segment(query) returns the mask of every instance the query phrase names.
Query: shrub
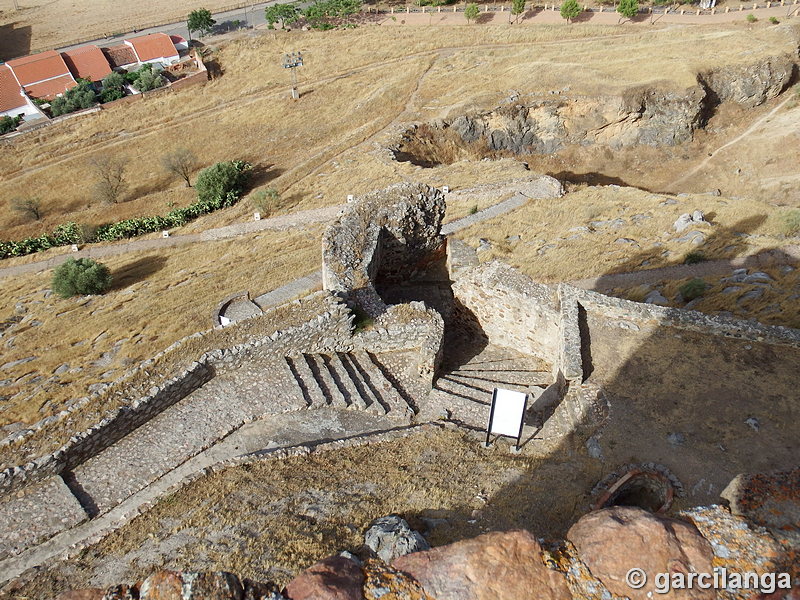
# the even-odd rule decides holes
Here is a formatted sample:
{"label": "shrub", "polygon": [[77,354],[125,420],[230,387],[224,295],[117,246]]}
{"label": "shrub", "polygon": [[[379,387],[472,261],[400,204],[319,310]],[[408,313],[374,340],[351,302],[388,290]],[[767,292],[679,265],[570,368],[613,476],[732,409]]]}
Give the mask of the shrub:
{"label": "shrub", "polygon": [[694,251],[687,254],[684,259],[684,264],[690,265],[699,263],[703,262],[707,260],[703,252],[699,251]]}
{"label": "shrub", "polygon": [[475,205],[474,205],[470,208],[469,213],[471,215],[473,215],[477,213],[479,209],[477,204]]}
{"label": "shrub", "polygon": [[687,302],[693,300],[702,296],[705,291],[707,286],[704,280],[700,279],[693,279],[680,287],[679,292],[682,298]]}
{"label": "shrub", "polygon": [[237,196],[240,195],[247,178],[247,172],[250,168],[249,164],[238,161],[226,161],[217,163],[201,171],[198,176],[195,185],[199,202],[205,203],[213,202],[226,197],[229,193],[233,193]]}
{"label": "shrub", "polygon": [[253,202],[255,206],[259,211],[262,216],[267,216],[273,212],[277,207],[280,201],[280,194],[275,188],[270,188],[266,190],[260,190],[253,195]]}
{"label": "shrub", "polygon": [[779,214],[781,232],[785,235],[790,236],[794,236],[800,233],[800,209],[791,209]]}
{"label": "shrub", "polygon": [[165,170],[182,178],[185,182],[187,187],[191,187],[190,175],[197,165],[198,160],[195,154],[187,148],[183,147],[179,147],[172,152],[167,154],[162,157],[162,166]]}
{"label": "shrub", "polygon": [[105,265],[86,258],[75,259],[69,258],[61,265],[55,269],[52,282],[52,288],[54,292],[63,298],[68,298],[76,295],[101,294],[109,289],[111,285],[111,277],[109,269]]}
{"label": "shrub", "polygon": [[748,14],[746,18],[747,22],[752,24],[753,23],[757,22],[758,19],[756,18],[754,14],[750,13],[751,14]]}
{"label": "shrub", "polygon": [[471,3],[466,5],[464,13],[465,17],[468,22],[472,22],[478,18],[480,14],[480,9],[476,3]]}
{"label": "shrub", "polygon": [[780,24],[779,23],[778,19],[774,16],[772,16],[769,18],[769,22],[774,25]]}

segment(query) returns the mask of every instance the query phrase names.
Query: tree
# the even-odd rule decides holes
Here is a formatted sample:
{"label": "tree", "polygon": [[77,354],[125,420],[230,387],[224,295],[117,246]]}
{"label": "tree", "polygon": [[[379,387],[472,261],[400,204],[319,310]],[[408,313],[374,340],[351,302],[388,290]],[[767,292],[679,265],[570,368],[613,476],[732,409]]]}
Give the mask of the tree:
{"label": "tree", "polygon": [[511,15],[515,16],[515,22],[518,22],[519,16],[525,12],[526,0],[512,0]]}
{"label": "tree", "polygon": [[22,119],[18,116],[14,117],[4,116],[0,119],[0,135],[8,133],[15,130],[18,126]]}
{"label": "tree", "polygon": [[109,204],[117,203],[123,193],[127,188],[127,183],[125,175],[126,165],[124,159],[118,158],[113,158],[106,155],[103,155],[92,160],[91,164],[96,175],[97,179],[94,187],[97,198],[103,202]]}
{"label": "tree", "polygon": [[74,259],[69,257],[65,262],[55,269],[52,281],[52,288],[54,292],[63,298],[68,298],[76,295],[101,294],[110,288],[112,280],[110,272],[107,266],[87,258]]}
{"label": "tree", "polygon": [[29,198],[16,198],[12,200],[12,209],[16,212],[26,217],[36,220],[40,220],[42,216],[41,202],[38,197],[31,197]]}
{"label": "tree", "polygon": [[281,29],[285,29],[286,25],[290,25],[297,21],[301,13],[297,6],[290,4],[276,4],[268,6],[265,10],[265,16],[270,28],[272,28],[275,22],[280,21],[281,25]]}
{"label": "tree", "polygon": [[619,4],[617,7],[617,12],[626,18],[631,19],[638,14],[639,10],[639,5],[637,0],[620,0]]}
{"label": "tree", "polygon": [[141,92],[149,91],[160,87],[164,85],[164,78],[158,73],[150,69],[145,69],[144,66],[141,70],[134,86]]}
{"label": "tree", "polygon": [[335,26],[330,20],[337,18],[341,19],[347,17],[360,11],[362,6],[362,0],[316,0],[313,4],[309,5],[305,10],[303,14],[311,26],[318,29],[330,29]]}
{"label": "tree", "polygon": [[248,176],[247,168],[234,161],[226,161],[217,163],[201,171],[197,178],[195,185],[197,191],[198,199],[202,204],[225,198],[231,192],[237,195],[241,193]]}
{"label": "tree", "polygon": [[192,32],[197,31],[203,36],[211,32],[216,22],[213,18],[211,12],[206,9],[202,8],[191,12],[188,16],[187,25],[191,37]]}
{"label": "tree", "polygon": [[582,12],[581,6],[579,4],[577,0],[564,0],[561,6],[560,11],[561,16],[569,23]]}
{"label": "tree", "polygon": [[468,22],[470,22],[478,18],[480,11],[478,5],[475,3],[471,3],[466,6],[465,10],[464,15]]}
{"label": "tree", "polygon": [[77,86],[73,87],[51,101],[51,105],[50,109],[53,116],[58,116],[79,110],[89,108],[97,103],[97,96],[90,82],[79,78]]}
{"label": "tree", "polygon": [[101,102],[109,102],[120,99],[125,96],[124,87],[126,82],[124,76],[117,72],[112,72],[102,80],[102,91],[100,95]]}
{"label": "tree", "polygon": [[162,157],[162,165],[165,170],[178,176],[185,180],[187,187],[191,187],[190,176],[198,162],[197,158],[192,151],[184,147],[179,147],[172,152],[167,154]]}

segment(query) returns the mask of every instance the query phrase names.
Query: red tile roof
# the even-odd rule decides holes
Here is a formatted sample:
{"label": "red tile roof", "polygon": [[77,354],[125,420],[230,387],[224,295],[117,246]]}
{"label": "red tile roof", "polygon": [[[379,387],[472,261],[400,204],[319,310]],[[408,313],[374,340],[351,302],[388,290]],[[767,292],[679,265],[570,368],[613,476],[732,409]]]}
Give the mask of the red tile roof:
{"label": "red tile roof", "polygon": [[50,100],[54,99],[57,95],[62,94],[66,91],[76,86],[77,84],[71,75],[68,74],[57,78],[30,85],[24,86],[26,92],[31,96],[35,98],[40,98]]}
{"label": "red tile roof", "polygon": [[97,45],[88,45],[61,53],[65,62],[74,76],[92,81],[99,81],[112,72],[107,60]]}
{"label": "red tile roof", "polygon": [[132,44],[140,61],[143,62],[159,58],[178,57],[179,54],[169,36],[163,33],[156,33],[125,40]]}
{"label": "red tile roof", "polygon": [[131,47],[123,43],[118,45],[101,49],[112,68],[118,68],[126,65],[138,63],[135,53]]}
{"label": "red tile roof", "polygon": [[24,87],[46,80],[67,75],[71,76],[69,70],[61,56],[58,52],[52,50],[8,61],[6,64],[12,69],[20,84]]}
{"label": "red tile roof", "polygon": [[14,77],[9,67],[5,65],[0,65],[0,113],[24,106],[26,101],[22,94],[21,88]]}

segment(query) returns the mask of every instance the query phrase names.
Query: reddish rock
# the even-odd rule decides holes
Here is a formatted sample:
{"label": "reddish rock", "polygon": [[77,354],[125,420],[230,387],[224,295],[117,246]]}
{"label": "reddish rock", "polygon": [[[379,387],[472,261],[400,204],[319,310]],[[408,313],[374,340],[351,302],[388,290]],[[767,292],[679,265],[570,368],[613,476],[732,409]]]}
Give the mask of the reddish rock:
{"label": "reddish rock", "polygon": [[88,589],[69,590],[71,591],[64,592],[58,595],[55,600],[103,600],[105,590],[97,588],[86,588]]}
{"label": "reddish rock", "polygon": [[288,584],[284,593],[290,600],[364,600],[363,591],[364,578],[361,568],[352,560],[338,556],[327,558],[304,571]]}
{"label": "reddish rock", "polygon": [[[711,573],[713,553],[709,543],[691,523],[654,515],[642,509],[633,507],[614,507],[590,513],[579,520],[568,532],[567,539],[577,548],[580,558],[588,567],[592,574],[613,594],[628,597],[632,600],[644,600],[649,597],[695,599],[715,599],[715,592],[709,589],[673,590],[666,594],[656,594],[656,576],[660,573]],[[626,576],[632,569],[642,569],[647,577],[646,583],[638,589],[631,588],[626,581]]]}
{"label": "reddish rock", "polygon": [[181,573],[172,571],[163,570],[155,573],[146,578],[142,584],[140,590],[140,596],[141,600],[182,600],[182,578]]}
{"label": "reddish rock", "polygon": [[521,531],[493,532],[471,539],[425,551],[408,554],[393,561],[392,566],[410,575],[417,580],[428,594],[437,600],[519,600],[525,598],[535,598],[539,600],[571,599],[563,574],[544,565],[541,546],[529,532]]}
{"label": "reddish rock", "polygon": [[131,586],[125,584],[121,584],[107,588],[103,597],[103,600],[137,600],[139,597],[139,589],[137,585]]}

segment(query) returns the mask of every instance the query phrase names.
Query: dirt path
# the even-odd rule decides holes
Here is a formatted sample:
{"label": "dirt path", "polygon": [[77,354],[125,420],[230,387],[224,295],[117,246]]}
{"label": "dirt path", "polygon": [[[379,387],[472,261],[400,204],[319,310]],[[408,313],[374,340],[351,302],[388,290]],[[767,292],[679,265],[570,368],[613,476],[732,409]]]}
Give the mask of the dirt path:
{"label": "dirt path", "polygon": [[133,252],[179,246],[195,243],[221,240],[266,230],[283,230],[332,220],[341,209],[341,204],[329,207],[308,210],[257,221],[245,222],[208,230],[201,233],[189,234],[152,239],[136,240],[108,245],[93,245],[76,252],[71,252],[65,249],[64,254],[60,254],[44,260],[0,268],[0,278],[41,271],[53,268],[64,262],[69,258],[100,258]]}
{"label": "dirt path", "polygon": [[800,245],[790,245],[750,255],[742,256],[731,259],[712,260],[696,264],[682,264],[652,269],[607,275],[566,282],[571,285],[584,289],[601,292],[620,287],[633,287],[644,284],[650,284],[665,280],[675,280],[687,278],[702,278],[710,276],[728,274],[733,270],[739,268],[763,268],[772,264],[795,264],[800,262]]}
{"label": "dirt path", "polygon": [[699,172],[721,152],[727,148],[738,143],[752,134],[768,121],[794,97],[789,95],[769,112],[757,120],[747,129],[742,133],[733,139],[727,142],[712,152],[701,162],[681,177],[673,182],[669,187],[672,191],[681,191],[676,187],[690,178]]}

